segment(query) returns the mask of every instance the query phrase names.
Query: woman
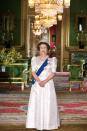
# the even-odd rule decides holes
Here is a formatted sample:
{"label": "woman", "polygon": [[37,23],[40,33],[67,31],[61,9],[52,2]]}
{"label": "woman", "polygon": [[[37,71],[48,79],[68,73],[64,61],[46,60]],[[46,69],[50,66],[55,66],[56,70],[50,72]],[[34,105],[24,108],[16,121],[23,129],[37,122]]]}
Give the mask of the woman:
{"label": "woman", "polygon": [[30,94],[28,109],[27,116],[26,124],[26,128],[34,128],[38,130],[50,130],[57,129],[60,125],[59,116],[58,112],[56,95],[53,80],[53,78],[55,75],[57,64],[57,62],[56,57],[50,58],[48,54],[50,47],[48,43],[43,41],[39,43],[37,48],[39,52],[39,55],[36,57],[34,56],[31,61],[32,72],[33,78],[34,78],[32,82],[32,86]]}

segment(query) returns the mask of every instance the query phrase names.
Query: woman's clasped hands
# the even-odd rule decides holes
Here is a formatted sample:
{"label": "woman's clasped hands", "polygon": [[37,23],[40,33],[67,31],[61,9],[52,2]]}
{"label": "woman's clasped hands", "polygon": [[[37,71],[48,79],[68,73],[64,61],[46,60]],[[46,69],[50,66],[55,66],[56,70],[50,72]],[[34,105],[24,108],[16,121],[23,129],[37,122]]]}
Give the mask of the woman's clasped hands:
{"label": "woman's clasped hands", "polygon": [[41,87],[44,87],[47,82],[45,81],[47,80],[39,80],[38,83]]}

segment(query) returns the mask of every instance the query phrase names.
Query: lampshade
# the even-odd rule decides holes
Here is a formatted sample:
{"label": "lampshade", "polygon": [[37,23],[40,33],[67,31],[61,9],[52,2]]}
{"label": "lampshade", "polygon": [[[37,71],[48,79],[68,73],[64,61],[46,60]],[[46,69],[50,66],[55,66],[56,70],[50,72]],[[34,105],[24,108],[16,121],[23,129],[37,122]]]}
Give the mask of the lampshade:
{"label": "lampshade", "polygon": [[64,0],[64,4],[65,8],[69,8],[70,4],[70,1],[72,0]]}
{"label": "lampshade", "polygon": [[62,15],[60,13],[58,16],[58,20],[61,21],[62,21]]}
{"label": "lampshade", "polygon": [[31,9],[32,7],[33,9],[35,2],[34,0],[28,0],[28,3]]}

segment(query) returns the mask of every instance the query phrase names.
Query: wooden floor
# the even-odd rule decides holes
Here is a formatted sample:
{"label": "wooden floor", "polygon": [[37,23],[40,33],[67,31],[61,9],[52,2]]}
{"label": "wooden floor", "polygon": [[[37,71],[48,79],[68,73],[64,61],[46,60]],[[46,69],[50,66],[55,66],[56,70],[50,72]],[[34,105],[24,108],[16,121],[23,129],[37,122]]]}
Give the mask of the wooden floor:
{"label": "wooden floor", "polygon": [[[59,129],[55,130],[50,130],[53,131],[87,131],[87,125],[85,124],[82,124],[78,125],[61,125],[61,127]],[[0,131],[37,131],[33,129],[25,129],[25,127],[23,125],[19,126],[15,125],[15,126],[6,125],[2,126],[4,125],[0,125]],[[45,131],[45,130],[44,129],[44,131]]]}

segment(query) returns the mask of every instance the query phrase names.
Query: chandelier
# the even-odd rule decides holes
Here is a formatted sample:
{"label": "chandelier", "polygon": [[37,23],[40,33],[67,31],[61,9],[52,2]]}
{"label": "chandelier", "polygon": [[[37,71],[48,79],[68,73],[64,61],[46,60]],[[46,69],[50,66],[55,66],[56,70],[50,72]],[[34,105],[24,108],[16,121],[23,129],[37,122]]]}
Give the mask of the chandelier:
{"label": "chandelier", "polygon": [[47,33],[47,29],[43,27],[42,27],[35,29],[33,27],[32,31],[34,35],[38,36],[44,33],[45,35]]}
{"label": "chandelier", "polygon": [[63,8],[69,8],[70,4],[70,0],[28,0],[28,1],[30,8],[36,7],[35,8],[35,12],[41,14],[45,16],[53,16],[58,14],[62,14],[63,12]]}
{"label": "chandelier", "polygon": [[35,23],[32,23],[32,30],[34,35],[38,35],[37,36],[42,34],[43,32],[44,34],[48,32],[47,31],[46,27],[41,24],[40,22],[41,21],[37,19],[33,22]]}
{"label": "chandelier", "polygon": [[46,29],[56,24],[57,24],[57,20],[61,21],[62,19],[63,9],[65,8],[69,8],[70,4],[70,0],[28,0],[29,6],[31,8],[35,8],[35,12],[36,16],[35,14],[35,20],[33,24],[32,22],[32,30],[35,35],[41,35],[42,33],[46,33]]}
{"label": "chandelier", "polygon": [[39,4],[36,6],[35,7],[35,12],[41,14],[43,14],[45,16],[53,16],[58,14],[56,13],[63,13],[63,0],[58,1],[57,3],[54,1],[49,2],[48,0],[45,4],[44,2]]}
{"label": "chandelier", "polygon": [[35,35],[41,35],[41,26],[38,20],[33,23],[32,24],[32,30]]}
{"label": "chandelier", "polygon": [[57,24],[57,17],[56,16],[52,16],[48,17],[50,16],[37,15],[36,14],[35,19],[34,25],[37,25],[38,28],[39,26],[42,27],[48,28],[52,26],[53,24]]}
{"label": "chandelier", "polygon": [[55,24],[57,24],[57,20],[56,16],[50,17],[44,16],[40,15],[42,16],[37,15],[36,14],[34,23],[32,23],[32,30],[35,35],[41,35],[42,33],[46,33],[47,32],[47,28],[48,28],[54,25]]}

